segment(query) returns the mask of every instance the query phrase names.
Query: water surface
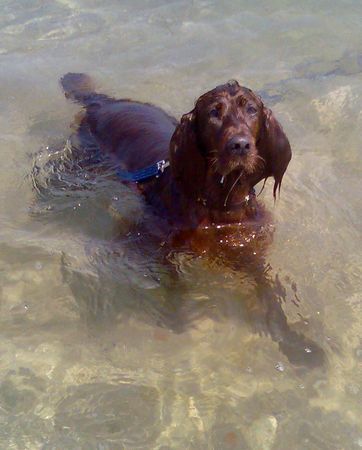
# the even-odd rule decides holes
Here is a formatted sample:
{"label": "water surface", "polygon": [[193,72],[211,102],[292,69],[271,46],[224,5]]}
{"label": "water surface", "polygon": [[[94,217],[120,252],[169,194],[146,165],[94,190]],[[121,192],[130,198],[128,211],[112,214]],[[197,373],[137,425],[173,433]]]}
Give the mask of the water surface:
{"label": "water surface", "polygon": [[[48,1],[0,0],[0,149],[1,159],[0,194],[1,333],[0,352],[0,449],[304,449],[357,449],[362,447],[361,412],[361,219],[362,37],[361,24],[362,6],[359,0],[194,1],[126,1],[70,0]],[[155,103],[177,117],[191,109],[198,95],[234,77],[260,93],[282,122],[295,153],[283,183],[281,198],[274,208],[270,181],[261,196],[276,217],[277,231],[267,259],[283,313],[291,332],[322,349],[323,363],[310,366],[290,361],[263,323],[263,317],[250,315],[250,306],[256,301],[255,286],[241,273],[206,264],[187,255],[173,255],[181,277],[176,282],[151,251],[143,253],[136,238],[131,243],[125,232],[131,220],[143,220],[145,212],[136,196],[110,177],[79,171],[69,155],[70,124],[79,108],[65,100],[57,82],[68,71],[87,72],[95,78],[100,91]],[[304,352],[316,351],[306,345]]]}

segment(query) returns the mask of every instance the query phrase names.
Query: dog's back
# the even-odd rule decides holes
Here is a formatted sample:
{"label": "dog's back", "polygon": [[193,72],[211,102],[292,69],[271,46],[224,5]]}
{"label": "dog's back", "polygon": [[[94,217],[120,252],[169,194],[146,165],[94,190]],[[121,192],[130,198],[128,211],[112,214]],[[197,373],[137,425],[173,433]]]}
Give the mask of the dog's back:
{"label": "dog's back", "polygon": [[177,123],[176,119],[168,115],[161,109],[152,105],[128,100],[117,100],[102,94],[98,94],[90,77],[84,74],[68,73],[59,80],[67,97],[85,106],[86,111],[83,121],[83,125],[88,125],[92,133],[102,150],[117,158],[122,168],[131,171],[137,170],[153,164],[162,159],[167,159],[169,154],[169,144]]}

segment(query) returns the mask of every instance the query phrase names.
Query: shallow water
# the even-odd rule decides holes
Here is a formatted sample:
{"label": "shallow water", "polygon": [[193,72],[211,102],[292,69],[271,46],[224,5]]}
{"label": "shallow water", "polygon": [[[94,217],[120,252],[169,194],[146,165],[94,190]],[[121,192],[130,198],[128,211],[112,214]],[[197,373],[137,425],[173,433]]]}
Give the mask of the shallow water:
{"label": "shallow water", "polygon": [[[362,5],[359,0],[299,2],[295,0],[249,1],[105,1],[91,0],[28,1],[0,0],[0,151],[2,155],[0,189],[1,338],[0,343],[0,448],[9,449],[329,449],[357,449],[362,447],[361,412],[361,223],[362,33],[361,23]],[[253,285],[245,276],[219,267],[210,267],[184,253],[172,256],[181,276],[175,282],[151,249],[143,255],[136,235],[132,241],[124,232],[131,220],[142,221],[144,212],[137,197],[109,177],[69,167],[69,125],[79,108],[65,100],[58,85],[59,77],[70,70],[91,73],[101,90],[116,96],[154,102],[177,117],[190,109],[200,93],[233,77],[260,93],[282,122],[295,153],[283,183],[281,198],[274,209],[270,181],[262,195],[278,221],[275,239],[267,258],[273,279],[278,278],[282,312],[293,335],[303,336],[323,351],[324,361],[311,366],[291,362],[258,318],[249,317],[247,306],[256,301]],[[303,352],[315,351],[306,345]]]}

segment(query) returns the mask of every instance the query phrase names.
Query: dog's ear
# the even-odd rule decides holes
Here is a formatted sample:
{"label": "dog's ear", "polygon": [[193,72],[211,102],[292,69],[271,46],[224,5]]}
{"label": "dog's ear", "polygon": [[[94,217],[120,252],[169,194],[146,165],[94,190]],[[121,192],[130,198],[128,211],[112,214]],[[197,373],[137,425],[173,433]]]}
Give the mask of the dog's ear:
{"label": "dog's ear", "polygon": [[197,132],[196,113],[193,109],[190,113],[184,114],[171,139],[170,146],[170,160],[173,176],[184,193],[189,197],[194,197],[198,198],[201,194],[205,179],[206,169],[206,162],[198,143]]}
{"label": "dog's ear", "polygon": [[283,176],[291,159],[292,154],[290,145],[288,139],[283,130],[282,127],[274,116],[271,110],[263,106],[263,123],[261,129],[260,143],[258,144],[260,155],[265,159],[265,168],[266,172],[265,177],[273,176],[275,181],[273,189],[274,199],[278,190],[279,193]]}

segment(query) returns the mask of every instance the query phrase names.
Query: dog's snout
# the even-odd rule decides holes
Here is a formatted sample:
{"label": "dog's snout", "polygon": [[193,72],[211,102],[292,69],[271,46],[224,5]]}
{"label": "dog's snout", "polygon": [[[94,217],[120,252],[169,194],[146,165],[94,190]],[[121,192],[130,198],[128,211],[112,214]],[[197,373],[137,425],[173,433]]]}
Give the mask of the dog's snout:
{"label": "dog's snout", "polygon": [[235,155],[237,155],[241,156],[245,155],[249,152],[250,148],[250,142],[247,138],[238,136],[235,136],[229,140],[226,147],[227,151]]}

